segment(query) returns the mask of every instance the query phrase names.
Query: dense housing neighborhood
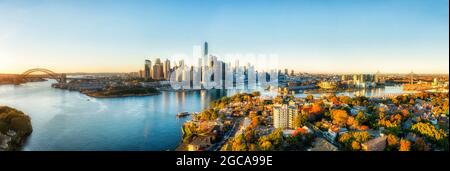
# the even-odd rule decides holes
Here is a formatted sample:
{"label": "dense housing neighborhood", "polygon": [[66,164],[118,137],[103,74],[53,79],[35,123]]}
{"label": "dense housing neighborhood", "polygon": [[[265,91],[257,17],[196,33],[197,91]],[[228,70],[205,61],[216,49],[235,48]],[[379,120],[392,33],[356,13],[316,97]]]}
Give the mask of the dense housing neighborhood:
{"label": "dense housing neighborhood", "polygon": [[193,120],[186,122],[183,126],[183,142],[177,150],[217,150],[248,151],[271,150],[332,151],[448,151],[448,130],[449,126],[448,115],[448,93],[438,93],[424,92],[386,97],[369,98],[362,96],[353,97],[332,95],[328,96],[316,97],[309,95],[305,98],[297,98],[286,90],[280,89],[277,97],[261,96],[260,92],[238,94],[231,97],[225,97],[212,103],[209,108],[193,116]]}

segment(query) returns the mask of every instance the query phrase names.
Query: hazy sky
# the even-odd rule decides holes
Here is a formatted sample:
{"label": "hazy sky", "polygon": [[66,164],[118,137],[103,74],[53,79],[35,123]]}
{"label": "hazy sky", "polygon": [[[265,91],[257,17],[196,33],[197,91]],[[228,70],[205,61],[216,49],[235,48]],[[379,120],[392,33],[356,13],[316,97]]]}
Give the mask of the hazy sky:
{"label": "hazy sky", "polygon": [[443,0],[272,0],[248,0],[244,1],[220,0],[154,0],[150,1],[76,0],[56,0],[52,1],[32,0],[28,1],[0,0],[0,73],[20,73],[30,68],[41,67],[61,72],[134,72],[142,68],[146,58],[170,58],[179,53],[192,54],[192,46],[201,44],[205,41],[209,42],[210,52],[218,55],[231,53],[278,54],[281,68],[288,68],[303,72],[368,73],[380,72],[427,73],[449,73],[449,0]]}

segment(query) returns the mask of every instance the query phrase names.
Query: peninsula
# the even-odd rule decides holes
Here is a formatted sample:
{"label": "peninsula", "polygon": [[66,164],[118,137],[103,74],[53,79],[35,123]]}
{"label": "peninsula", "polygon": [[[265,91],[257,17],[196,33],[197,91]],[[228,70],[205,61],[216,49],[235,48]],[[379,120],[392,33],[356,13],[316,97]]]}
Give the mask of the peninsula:
{"label": "peninsula", "polygon": [[12,151],[19,150],[33,130],[32,129],[31,121],[30,117],[26,115],[22,112],[13,108],[5,106],[0,106],[0,151]]}

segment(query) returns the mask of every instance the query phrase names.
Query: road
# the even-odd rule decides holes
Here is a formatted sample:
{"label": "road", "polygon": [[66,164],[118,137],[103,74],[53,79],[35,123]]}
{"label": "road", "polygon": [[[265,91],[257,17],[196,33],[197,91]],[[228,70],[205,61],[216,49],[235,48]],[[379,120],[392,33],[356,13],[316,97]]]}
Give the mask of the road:
{"label": "road", "polygon": [[241,118],[237,118],[234,123],[232,128],[226,133],[225,134],[220,142],[214,144],[206,151],[219,151],[222,147],[228,140],[232,135],[234,136],[239,129],[240,127],[243,123],[243,117],[239,117]]}

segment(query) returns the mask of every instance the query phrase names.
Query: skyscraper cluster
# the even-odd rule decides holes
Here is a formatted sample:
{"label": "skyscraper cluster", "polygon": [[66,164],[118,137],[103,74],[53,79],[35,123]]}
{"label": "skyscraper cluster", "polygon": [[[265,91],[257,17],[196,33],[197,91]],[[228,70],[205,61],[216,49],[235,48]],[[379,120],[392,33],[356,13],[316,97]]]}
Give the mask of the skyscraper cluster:
{"label": "skyscraper cluster", "polygon": [[156,58],[155,62],[152,66],[152,61],[150,60],[145,60],[145,62],[144,71],[142,71],[140,72],[140,76],[143,77],[147,79],[160,80],[168,80],[171,72],[170,62],[167,58],[163,63],[160,58]]}
{"label": "skyscraper cluster", "polygon": [[263,85],[267,84],[271,84],[272,87],[277,87],[277,79],[276,70],[274,70],[267,72],[258,73],[253,65],[249,63],[240,67],[238,60],[234,61],[236,65],[232,66],[230,62],[226,62],[219,60],[217,56],[209,54],[208,44],[206,41],[203,46],[194,49],[194,57],[198,59],[198,65],[188,66],[185,64],[184,60],[176,61],[172,67],[169,60],[167,60],[163,63],[160,58],[157,58],[153,61],[149,60],[145,60],[145,66],[143,71],[140,71],[140,76],[147,79],[158,80],[170,80],[171,88],[178,89],[235,89],[233,88],[242,89],[247,88],[251,89],[256,88],[258,81]]}
{"label": "skyscraper cluster", "polygon": [[217,56],[209,54],[208,44],[206,41],[201,49],[201,53],[199,53],[194,57],[198,57],[198,62],[197,66],[188,67],[183,64],[180,64],[180,67],[175,68],[173,72],[177,81],[180,82],[180,89],[209,89],[214,88],[218,89],[238,87],[243,89],[246,84],[250,88],[256,85],[257,73],[254,66],[250,64],[250,63],[244,66],[239,66],[239,62],[237,59],[233,67],[230,62],[226,62],[219,60]]}
{"label": "skyscraper cluster", "polygon": [[345,75],[341,75],[341,79],[340,81],[347,84],[352,86],[356,88],[370,88],[375,87],[378,85],[383,85],[385,82],[385,78],[381,76],[380,72],[379,71],[375,74],[363,74]]}

